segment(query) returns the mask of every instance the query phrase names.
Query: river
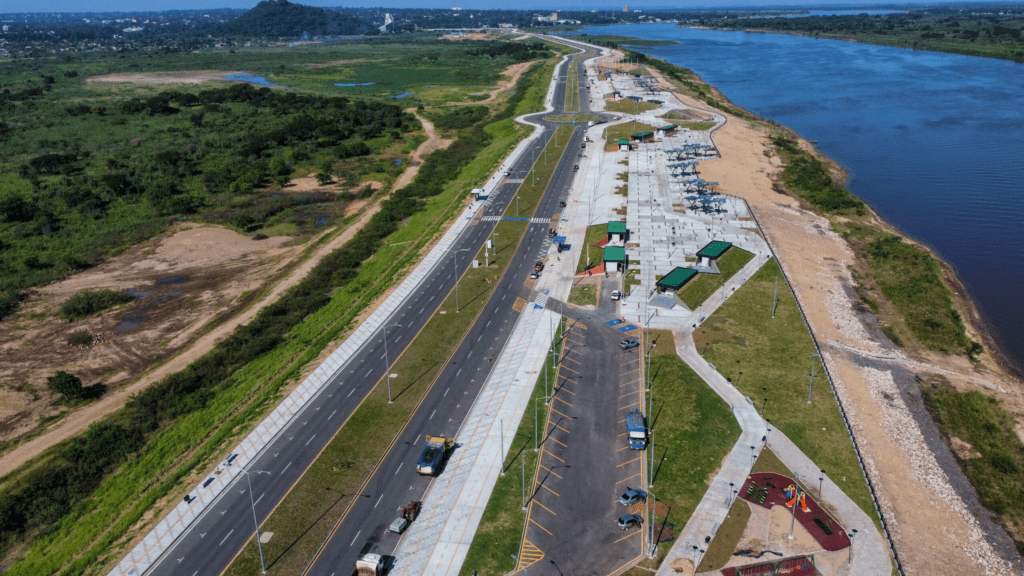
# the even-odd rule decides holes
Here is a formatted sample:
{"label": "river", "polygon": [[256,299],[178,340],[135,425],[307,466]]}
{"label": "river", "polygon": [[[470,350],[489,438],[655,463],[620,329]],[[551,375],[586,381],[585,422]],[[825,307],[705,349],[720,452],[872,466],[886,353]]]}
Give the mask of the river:
{"label": "river", "polygon": [[642,52],[690,69],[718,88],[737,105],[795,130],[849,171],[847,187],[907,235],[931,247],[956,269],[1002,352],[1019,370],[1024,364],[1024,184],[1024,65],[1007,61],[786,35],[677,28],[672,24],[595,26],[579,32],[678,41],[676,45],[639,48]]}

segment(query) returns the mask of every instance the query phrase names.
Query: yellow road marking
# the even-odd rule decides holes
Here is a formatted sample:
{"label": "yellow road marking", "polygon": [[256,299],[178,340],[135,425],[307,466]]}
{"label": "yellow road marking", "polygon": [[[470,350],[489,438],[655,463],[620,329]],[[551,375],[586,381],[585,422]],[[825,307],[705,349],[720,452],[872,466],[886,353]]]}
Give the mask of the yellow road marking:
{"label": "yellow road marking", "polygon": [[639,366],[638,368],[621,373],[620,376],[625,376],[626,374],[630,374],[634,372],[638,372],[640,370]]}
{"label": "yellow road marking", "polygon": [[540,506],[549,512],[554,515],[558,515],[557,514],[549,508],[544,505],[539,501],[535,500],[532,502]]}
{"label": "yellow road marking", "polygon": [[557,400],[558,400],[566,404],[570,407],[574,407],[574,405],[564,400],[557,396],[556,396],[552,399]]}
{"label": "yellow road marking", "polygon": [[545,449],[541,449],[543,453],[553,457],[563,463],[565,463],[565,460],[564,460],[550,452]]}
{"label": "yellow road marking", "polygon": [[638,394],[640,391],[641,390],[636,390],[636,391],[625,393],[627,394],[620,395],[620,399],[634,394]]}
{"label": "yellow road marking", "polygon": [[627,419],[622,419],[617,422],[619,424],[620,424],[627,421],[625,420]]}
{"label": "yellow road marking", "polygon": [[569,390],[562,385],[563,386],[560,386],[555,390],[559,392],[564,390],[566,392],[575,396],[577,394]]}
{"label": "yellow road marking", "polygon": [[578,360],[566,356],[562,359],[572,361],[578,364],[580,364],[582,363]]}
{"label": "yellow road marking", "polygon": [[638,477],[642,474],[638,473],[634,475],[626,478],[616,483],[623,483]]}
{"label": "yellow road marking", "polygon": [[513,305],[513,309],[518,312],[522,312],[526,304],[526,300],[520,297],[517,297],[515,302]]}
{"label": "yellow road marking", "polygon": [[540,467],[546,470],[557,478],[562,479],[562,477],[556,473],[555,473],[550,469],[542,465],[540,465]]}
{"label": "yellow road marking", "polygon": [[568,433],[569,433],[569,431],[563,427],[557,424],[555,424],[556,427]]}
{"label": "yellow road marking", "polygon": [[613,543],[617,543],[628,538],[633,537],[631,536],[642,534],[642,530],[635,530],[630,532],[625,536],[619,539],[614,541]]}
{"label": "yellow road marking", "polygon": [[617,450],[617,452],[623,451],[624,450],[630,448],[630,446],[628,445],[625,446]]}
{"label": "yellow road marking", "polygon": [[541,487],[547,490],[556,496],[560,497],[560,494],[559,494],[545,485],[546,484],[540,484]]}
{"label": "yellow road marking", "polygon": [[550,440],[559,444],[564,447],[567,447],[567,445],[550,436],[549,436],[544,440]]}
{"label": "yellow road marking", "polygon": [[629,405],[619,408],[619,410],[624,410],[632,407],[639,406],[639,402],[636,402]]}
{"label": "yellow road marking", "polygon": [[530,522],[531,522],[546,532],[550,535],[554,535],[553,534],[541,525],[531,518],[530,517]]}
{"label": "yellow road marking", "polygon": [[550,407],[550,410],[566,418],[571,419],[573,418],[569,416],[564,414],[552,407]]}
{"label": "yellow road marking", "polygon": [[617,467],[622,467],[637,461],[640,460],[640,457],[637,457],[632,460],[625,462],[621,464],[617,465]]}
{"label": "yellow road marking", "polygon": [[529,541],[524,539],[519,558],[519,569],[525,569],[544,558],[543,552],[535,545]]}
{"label": "yellow road marking", "polygon": [[561,368],[569,371],[574,373],[578,375],[580,375],[581,374],[577,371],[566,366],[562,365]]}

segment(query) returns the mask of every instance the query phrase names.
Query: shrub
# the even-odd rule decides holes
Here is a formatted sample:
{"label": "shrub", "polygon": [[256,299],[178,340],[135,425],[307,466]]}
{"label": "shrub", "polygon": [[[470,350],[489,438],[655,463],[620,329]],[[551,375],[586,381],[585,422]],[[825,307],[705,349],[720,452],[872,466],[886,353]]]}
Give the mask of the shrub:
{"label": "shrub", "polygon": [[86,330],[82,329],[83,330],[78,330],[71,333],[67,336],[67,342],[69,346],[82,346],[87,347],[92,345],[93,341],[93,335]]}
{"label": "shrub", "polygon": [[73,322],[97,313],[119,304],[132,301],[133,297],[126,293],[105,289],[92,290],[86,289],[75,294],[61,305],[57,314],[60,318]]}
{"label": "shrub", "polygon": [[83,388],[81,380],[78,377],[63,371],[58,371],[53,375],[47,378],[47,387],[53,391],[61,394],[68,399],[76,399],[82,397],[83,393]]}

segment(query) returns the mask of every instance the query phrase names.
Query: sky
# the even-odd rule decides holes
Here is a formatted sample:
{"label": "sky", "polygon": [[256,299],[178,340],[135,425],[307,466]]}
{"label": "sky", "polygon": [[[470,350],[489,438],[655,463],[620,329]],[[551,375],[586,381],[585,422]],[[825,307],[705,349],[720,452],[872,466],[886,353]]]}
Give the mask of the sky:
{"label": "sky", "polygon": [[[0,0],[0,13],[21,12],[84,12],[168,10],[228,8],[240,8],[247,9],[255,6],[258,0],[136,0],[129,2],[125,0]],[[724,1],[704,0],[644,0],[634,3],[627,0],[594,0],[590,2],[575,0],[524,0],[515,4],[515,8],[537,10],[545,9],[582,10],[621,10],[622,2],[627,1],[632,9],[659,8],[700,9],[743,6],[759,7],[772,6],[801,6],[826,5],[820,0],[789,0],[784,4],[777,0],[730,0]],[[290,0],[302,4],[325,7],[346,6],[371,7],[375,6],[408,8],[419,7],[446,8],[457,6],[468,9],[508,8],[508,2],[496,0],[354,0]],[[846,0],[827,5],[831,7],[846,6],[853,8],[880,4],[879,0]],[[935,4],[934,0],[905,0],[900,4]]]}

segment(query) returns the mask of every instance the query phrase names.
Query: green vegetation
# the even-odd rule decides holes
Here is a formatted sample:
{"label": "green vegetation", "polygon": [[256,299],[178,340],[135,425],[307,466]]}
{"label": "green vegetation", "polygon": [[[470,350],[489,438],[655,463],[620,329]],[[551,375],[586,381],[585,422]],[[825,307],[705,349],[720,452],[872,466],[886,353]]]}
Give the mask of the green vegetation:
{"label": "green vegetation", "polygon": [[[727,516],[709,546],[698,567],[697,572],[711,572],[719,570],[731,559],[752,513],[750,505],[738,496],[734,501]],[[769,452],[766,448],[761,454]]]}
{"label": "green vegetation", "polygon": [[103,311],[116,305],[132,301],[134,298],[127,293],[105,289],[90,290],[86,289],[74,294],[59,307],[57,315],[62,319],[73,322]]}
{"label": "green vegetation", "polygon": [[[563,111],[571,113],[580,111],[580,96],[579,77],[576,71],[576,66],[571,63],[563,67],[566,71],[566,86]],[[579,60],[574,60],[571,62],[576,62]]]}
{"label": "green vegetation", "polygon": [[489,109],[485,106],[460,106],[442,110],[425,112],[437,129],[444,130],[455,130],[468,128],[486,118],[489,114]]}
{"label": "green vegetation", "polygon": [[637,114],[656,109],[661,105],[655,103],[634,101],[629,99],[623,99],[621,100],[606,100],[605,105],[606,111],[628,114]]}
{"label": "green vegetation", "polygon": [[[924,398],[956,456],[959,464],[977,491],[984,506],[999,515],[1003,524],[1014,539],[1019,551],[1024,548],[1020,521],[1024,519],[1024,500],[1020,497],[1024,490],[1024,444],[1016,433],[1016,420],[995,398],[976,391],[960,392],[945,382],[936,379],[923,385]],[[965,442],[970,446],[959,445],[953,439]]]}
{"label": "green vegetation", "polygon": [[83,394],[83,386],[81,381],[78,377],[64,371],[57,371],[55,374],[47,378],[47,387],[53,391],[63,395],[66,399],[73,399],[80,398]]}
{"label": "green vegetation", "polygon": [[88,347],[92,345],[94,341],[93,335],[83,328],[82,330],[77,330],[68,334],[66,341],[69,346],[73,346]]}
{"label": "green vegetation", "polygon": [[[527,477],[535,480],[539,453],[533,451],[534,435],[534,405],[538,410],[536,417],[539,422],[547,422],[548,407],[540,400],[546,396],[546,385],[542,378],[538,378],[527,409],[522,418],[503,465],[508,474],[499,477],[494,487],[460,572],[464,576],[474,573],[484,576],[505,574],[515,570],[523,536],[526,514],[522,507],[522,491],[520,475],[511,472],[525,464]],[[547,368],[553,375],[557,373],[563,343],[556,337],[546,358]],[[566,320],[562,319],[562,330],[566,325]]]}
{"label": "green vegetation", "polygon": [[662,117],[666,122],[682,128],[686,128],[695,131],[704,131],[713,128],[717,123],[713,121],[696,121],[673,118],[662,116]]}
{"label": "green vegetation", "polygon": [[[697,349],[745,395],[753,399],[758,410],[789,438],[813,461],[828,473],[830,478],[870,517],[877,519],[874,506],[841,414],[808,331],[791,292],[787,289],[775,259],[769,261],[725,302],[693,335]],[[776,276],[779,277],[778,302],[774,320],[771,311]],[[807,403],[812,363],[816,372],[812,403]]]}
{"label": "green vegetation", "polygon": [[750,120],[757,119],[752,115],[743,109],[731,105],[728,99],[715,88],[704,82],[691,70],[671,64],[658,58],[650,57],[645,54],[626,50],[626,57],[643,63],[659,71],[668,82],[675,85],[680,91],[708,104],[713,107],[738,117]]}
{"label": "green vegetation", "polygon": [[[930,349],[950,353],[964,353],[972,356],[981,352],[982,346],[968,337],[961,315],[954,309],[950,292],[942,280],[943,275],[939,262],[926,251],[872,225],[848,221],[834,223],[834,228],[845,237],[858,256],[867,265],[857,277],[860,296],[875,304],[876,312],[883,321],[883,329],[888,337],[899,345],[904,345],[904,339],[915,341]],[[884,301],[874,297],[878,292],[884,297]]]}
{"label": "green vegetation", "polygon": [[782,181],[787,191],[807,202],[825,213],[854,214],[861,216],[866,214],[865,203],[833,180],[829,166],[799,146],[793,136],[779,133],[771,137],[777,151],[786,163],[782,176]]}
{"label": "green vegetation", "polygon": [[653,133],[657,128],[644,123],[633,122],[610,126],[604,130],[605,146],[605,150],[613,149],[617,150],[618,140],[623,139],[629,140],[631,135],[637,133],[647,131]]}
{"label": "green vegetation", "polygon": [[601,240],[607,238],[607,224],[599,224],[587,227],[583,245],[580,250],[579,260],[576,269],[576,274],[580,274],[593,267],[603,262],[603,249],[594,245]]}
{"label": "green vegetation", "polygon": [[[658,504],[667,506],[667,515],[659,515],[653,519],[656,533],[661,529],[661,524],[667,522],[681,530],[706,492],[709,481],[740,436],[740,429],[728,405],[684,362],[676,355],[673,337],[670,331],[651,331],[651,341],[656,344],[652,351],[651,365],[653,402],[652,414],[648,414],[655,444],[653,488]],[[675,539],[659,543],[657,562],[661,560],[674,543]]]}
{"label": "green vegetation", "polygon": [[[301,376],[304,365],[318,357],[324,348],[347,332],[362,309],[385,291],[464,202],[464,192],[494,170],[524,133],[513,125],[513,116],[536,110],[544,94],[545,67],[536,66],[519,80],[515,92],[487,125],[467,129],[448,149],[430,154],[413,183],[394,194],[348,244],[321,261],[304,281],[181,373],[176,373],[131,399],[128,406],[82,436],[55,447],[28,466],[8,476],[0,497],[0,517],[7,519],[0,535],[5,550],[18,541],[23,558],[8,570],[15,575],[109,569],[116,560],[109,552],[134,538],[134,530],[145,529],[152,520],[143,520],[159,502],[173,502],[192,486],[182,486],[196,470],[209,467],[280,400],[281,389]],[[80,459],[73,449],[83,444],[103,458]]]}
{"label": "green vegetation", "polygon": [[553,114],[544,117],[545,120],[552,122],[564,122],[585,123],[591,121],[595,121],[599,118],[597,115],[589,114]]}
{"label": "green vegetation", "polygon": [[733,246],[715,262],[721,274],[712,274],[700,273],[683,287],[677,294],[684,304],[692,310],[701,304],[742,268],[753,258],[753,254]]}
{"label": "green vegetation", "polygon": [[644,46],[660,46],[678,44],[676,41],[654,40],[625,36],[613,35],[600,35],[592,36],[585,34],[577,36],[582,41],[618,49],[618,45]]}
{"label": "green vegetation", "polygon": [[586,283],[578,283],[571,287],[568,302],[575,305],[582,306],[596,306],[598,303],[598,286]]}
{"label": "green vegetation", "polygon": [[853,15],[811,16],[797,18],[725,17],[701,18],[700,26],[730,29],[765,30],[884,45],[1024,61],[1024,37],[1019,16],[1007,11],[986,10],[984,14],[952,7],[930,7],[926,10],[911,10],[899,13],[880,15],[857,14]]}

